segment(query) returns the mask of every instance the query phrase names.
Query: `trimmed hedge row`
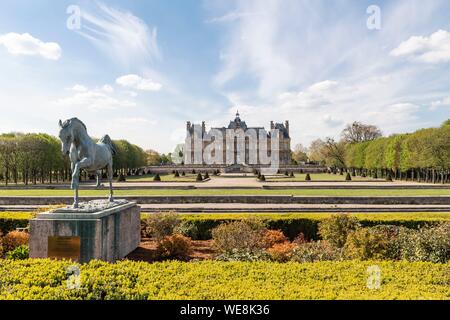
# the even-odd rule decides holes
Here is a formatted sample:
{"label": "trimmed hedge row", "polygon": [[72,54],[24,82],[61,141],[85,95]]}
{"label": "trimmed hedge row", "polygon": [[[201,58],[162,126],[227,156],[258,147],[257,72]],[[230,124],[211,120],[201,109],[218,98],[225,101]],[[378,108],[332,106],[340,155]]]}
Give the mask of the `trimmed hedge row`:
{"label": "trimmed hedge row", "polygon": [[0,233],[6,234],[7,233],[16,229],[17,228],[23,228],[27,227],[30,219],[32,218],[33,214],[28,212],[0,212]]}
{"label": "trimmed hedge row", "polygon": [[[149,264],[144,262],[121,261],[114,264],[95,261],[80,266],[67,261],[56,261],[35,259],[19,261],[0,260],[0,299],[148,299],[152,300],[163,299],[197,299],[201,300],[216,299],[255,299],[266,300],[281,299],[285,300],[302,299],[450,299],[449,286],[450,264],[437,264],[421,262],[401,262],[371,261],[365,262],[351,261],[306,263],[242,262],[229,262],[207,261],[186,263],[175,261]],[[377,289],[369,289],[370,275],[368,268],[375,265],[381,269],[381,287]],[[80,278],[73,278],[74,270],[78,266],[80,270]]]}
{"label": "trimmed hedge row", "polygon": [[[302,213],[300,214],[202,214],[180,215],[183,221],[181,227],[186,235],[195,240],[206,240],[211,239],[211,230],[221,224],[242,219],[255,218],[259,218],[263,220],[269,229],[281,230],[291,241],[302,232],[307,240],[316,240],[320,239],[318,232],[318,225],[321,220],[328,217],[333,214],[327,213]],[[413,229],[417,229],[422,226],[429,224],[434,224],[443,221],[450,221],[450,213],[393,213],[391,214],[351,214],[360,220],[362,226],[371,226],[383,224],[397,225]],[[145,225],[145,219],[141,222]]]}
{"label": "trimmed hedge row", "polygon": [[[187,231],[187,235],[196,240],[206,240],[211,238],[211,230],[220,224],[232,221],[248,218],[260,218],[265,221],[269,229],[282,230],[284,234],[292,240],[301,232],[310,240],[317,240],[319,237],[317,233],[318,229],[318,223],[323,219],[330,216],[332,213],[299,213],[297,214],[179,214],[183,221],[183,228]],[[362,213],[360,214],[351,214],[358,218],[363,226],[371,226],[383,224],[397,225],[415,229],[425,225],[443,221],[450,221],[450,213]],[[0,231],[4,234],[17,228],[25,228],[34,214],[25,212],[0,212]],[[142,224],[145,225],[145,217],[149,214],[142,214]]]}

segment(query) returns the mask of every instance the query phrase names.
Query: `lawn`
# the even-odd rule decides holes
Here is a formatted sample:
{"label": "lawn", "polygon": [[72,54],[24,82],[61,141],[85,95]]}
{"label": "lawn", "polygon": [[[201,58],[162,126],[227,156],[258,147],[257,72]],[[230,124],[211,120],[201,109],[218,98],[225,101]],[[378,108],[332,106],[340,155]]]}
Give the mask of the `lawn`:
{"label": "lawn", "polygon": [[[160,174],[161,182],[196,182],[197,174],[187,174],[183,176],[182,177],[181,172],[179,177],[175,177],[174,174]],[[127,176],[126,178],[127,182],[154,182],[154,180],[153,181],[155,175],[151,174],[147,174],[149,175],[135,176]]]}
{"label": "lawn", "polygon": [[[275,176],[266,176],[266,182],[298,182],[305,181],[306,174],[301,174],[295,173],[294,177],[287,176],[283,174],[279,174]],[[346,174],[342,175],[338,174],[318,173],[311,173],[310,176],[312,181],[345,181]],[[385,181],[385,179],[374,179],[370,177],[364,177],[356,176],[352,177],[352,181]]]}
{"label": "lawn", "polygon": [[[215,299],[281,299],[285,300],[302,299],[450,299],[450,291],[448,286],[450,273],[450,264],[437,264],[421,262],[353,261],[305,263],[245,262],[220,262],[216,261],[186,262],[175,261],[158,263],[123,261],[112,264],[95,260],[80,266],[80,287],[76,290],[68,288],[68,267],[74,264],[67,261],[35,260],[20,261],[0,260],[0,268],[1,282],[0,299],[170,299],[198,299],[202,300]],[[380,267],[381,273],[380,286],[370,289],[370,274],[367,269],[372,266]]]}
{"label": "lawn", "polygon": [[[450,188],[448,189],[278,189],[274,190],[260,189],[165,189],[151,189],[115,190],[114,193],[117,197],[124,196],[171,196],[182,195],[189,196],[212,195],[218,196],[223,195],[282,195],[305,196],[450,196]],[[0,196],[72,196],[74,191],[67,189],[57,190],[41,189],[1,189]],[[80,196],[108,196],[108,190],[84,190],[80,189]]]}

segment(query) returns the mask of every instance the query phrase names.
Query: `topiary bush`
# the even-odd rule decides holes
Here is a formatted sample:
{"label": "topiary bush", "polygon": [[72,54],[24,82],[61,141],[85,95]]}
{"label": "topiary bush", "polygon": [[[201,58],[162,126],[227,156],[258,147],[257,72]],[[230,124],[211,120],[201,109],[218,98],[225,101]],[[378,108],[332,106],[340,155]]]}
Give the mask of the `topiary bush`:
{"label": "topiary bush", "polygon": [[233,250],[253,252],[260,250],[264,248],[263,237],[266,230],[265,226],[261,221],[252,219],[247,219],[245,220],[240,220],[222,224],[212,230],[212,238],[213,238],[215,247],[222,253],[229,252],[233,252]]}
{"label": "topiary bush", "polygon": [[145,223],[143,229],[143,237],[153,237],[157,239],[160,239],[166,236],[172,235],[176,227],[180,225],[181,221],[178,214],[171,212],[166,213],[157,213],[151,214],[145,219]]}
{"label": "topiary bush", "polygon": [[319,223],[318,230],[319,234],[323,239],[328,241],[332,245],[338,248],[342,248],[345,244],[347,239],[347,235],[361,227],[359,221],[356,217],[351,216],[347,214],[337,214],[323,220]]}
{"label": "topiary bush", "polygon": [[386,234],[385,230],[376,228],[361,228],[349,234],[344,247],[345,258],[361,260],[378,260],[389,259],[389,247],[391,246],[392,240]]}
{"label": "topiary bush", "polygon": [[20,245],[13,250],[6,253],[6,258],[10,260],[24,260],[29,258],[29,247],[26,245]]}
{"label": "topiary bush", "polygon": [[311,177],[309,173],[307,173],[305,177],[305,181],[311,181]]}
{"label": "topiary bush", "polygon": [[175,234],[166,236],[159,240],[156,251],[157,257],[164,260],[167,259],[175,259],[185,261],[189,260],[189,257],[192,252],[192,243],[191,239],[180,234]]}
{"label": "topiary bush", "polygon": [[351,181],[352,179],[350,173],[347,172],[345,179],[347,181]]}
{"label": "topiary bush", "polygon": [[243,249],[239,250],[240,249],[234,249],[231,251],[225,252],[215,257],[215,260],[222,261],[226,261],[233,262],[231,261],[250,262],[263,261],[267,261],[271,259],[270,255],[264,250],[255,250],[251,251]]}
{"label": "topiary bush", "polygon": [[285,236],[281,230],[266,230],[263,235],[262,239],[265,248],[269,248],[277,244],[281,244],[287,242],[288,238]]}
{"label": "topiary bush", "polygon": [[198,173],[197,177],[196,178],[197,183],[198,182],[203,181],[203,177],[202,177],[201,173]]}
{"label": "topiary bush", "polygon": [[29,235],[27,232],[17,231],[11,231],[3,237],[2,242],[2,246],[4,254],[5,253],[12,251],[18,247],[24,245],[28,245],[29,239]]}
{"label": "topiary bush", "polygon": [[260,175],[259,178],[260,181],[266,181],[265,175]]}
{"label": "topiary bush", "polygon": [[450,259],[450,222],[445,222],[435,226],[430,226],[424,227],[418,230],[402,230],[399,236],[398,242],[399,242],[401,258],[410,261],[427,261],[437,263],[447,263]]}
{"label": "topiary bush", "polygon": [[153,179],[153,181],[159,181],[157,182],[161,181],[161,178],[159,174],[157,173],[156,173]]}
{"label": "topiary bush", "polygon": [[270,255],[271,259],[271,260],[279,262],[286,262],[290,260],[292,258],[294,250],[296,249],[298,245],[287,241],[283,243],[278,243],[274,245],[266,250],[269,255]]}
{"label": "topiary bush", "polygon": [[186,175],[184,171],[183,171],[181,175],[184,176]]}
{"label": "topiary bush", "polygon": [[176,178],[181,176],[180,175],[178,171],[175,171],[174,177]]}
{"label": "topiary bush", "polygon": [[292,261],[304,263],[305,262],[330,261],[342,260],[342,249],[332,245],[329,242],[321,240],[313,242],[307,242],[299,245],[293,249],[292,254],[290,260]]}
{"label": "topiary bush", "polygon": [[209,174],[208,173],[207,171],[204,176],[204,178],[205,180],[210,178]]}
{"label": "topiary bush", "polygon": [[294,173],[292,170],[290,173],[290,177],[295,177]]}

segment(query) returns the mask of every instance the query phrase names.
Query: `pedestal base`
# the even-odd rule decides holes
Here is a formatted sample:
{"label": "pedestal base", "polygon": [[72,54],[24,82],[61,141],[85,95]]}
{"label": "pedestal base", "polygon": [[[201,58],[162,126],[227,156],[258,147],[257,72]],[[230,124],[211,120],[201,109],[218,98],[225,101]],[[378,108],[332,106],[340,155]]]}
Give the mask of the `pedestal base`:
{"label": "pedestal base", "polygon": [[94,201],[87,203],[80,203],[80,209],[74,209],[69,207],[39,214],[30,221],[30,237],[29,246],[31,258],[52,258],[61,259],[66,258],[83,263],[95,259],[113,262],[124,257],[137,248],[140,242],[140,207],[136,203],[119,200],[112,203],[105,201]]}

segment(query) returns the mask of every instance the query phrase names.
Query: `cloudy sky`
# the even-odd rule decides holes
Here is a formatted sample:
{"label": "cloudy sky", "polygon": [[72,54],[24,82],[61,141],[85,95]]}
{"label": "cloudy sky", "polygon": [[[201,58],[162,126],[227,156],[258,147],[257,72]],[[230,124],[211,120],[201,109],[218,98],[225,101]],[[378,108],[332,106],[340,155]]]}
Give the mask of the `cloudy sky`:
{"label": "cloudy sky", "polygon": [[[0,132],[45,132],[57,135],[58,120],[77,116],[85,122],[92,137],[108,133],[115,139],[124,138],[143,147],[169,153],[184,137],[186,120],[198,123],[205,119],[208,127],[227,125],[238,108],[247,125],[268,127],[270,121],[290,120],[292,144],[301,143],[307,145],[315,138],[329,136],[337,137],[345,124],[356,120],[380,126],[385,134],[412,131],[422,127],[437,126],[450,116],[450,2],[446,0],[364,1],[234,0],[150,0],[104,1],[2,0],[0,4]],[[380,7],[380,21],[369,9],[372,4]]]}

